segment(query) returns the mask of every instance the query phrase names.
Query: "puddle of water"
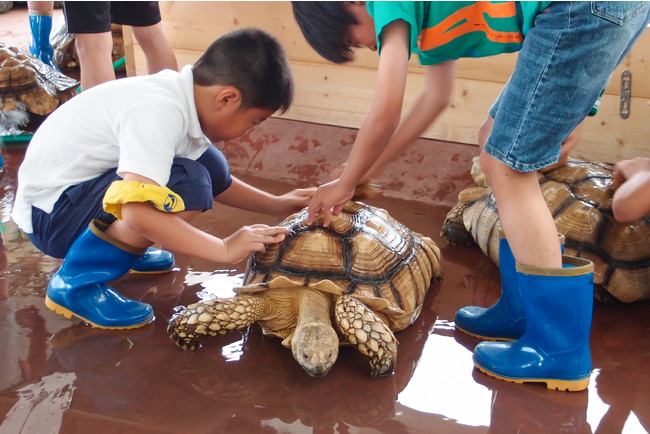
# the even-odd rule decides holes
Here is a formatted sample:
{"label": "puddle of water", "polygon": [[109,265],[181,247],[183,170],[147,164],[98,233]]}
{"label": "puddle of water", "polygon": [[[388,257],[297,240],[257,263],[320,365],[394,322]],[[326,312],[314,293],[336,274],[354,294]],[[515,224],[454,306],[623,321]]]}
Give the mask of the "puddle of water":
{"label": "puddle of water", "polygon": [[0,434],[24,433],[55,434],[59,432],[64,412],[69,408],[73,395],[76,376],[74,373],[54,373],[54,374],[43,377],[40,382],[24,386],[17,390],[18,400],[6,415],[0,427]]}

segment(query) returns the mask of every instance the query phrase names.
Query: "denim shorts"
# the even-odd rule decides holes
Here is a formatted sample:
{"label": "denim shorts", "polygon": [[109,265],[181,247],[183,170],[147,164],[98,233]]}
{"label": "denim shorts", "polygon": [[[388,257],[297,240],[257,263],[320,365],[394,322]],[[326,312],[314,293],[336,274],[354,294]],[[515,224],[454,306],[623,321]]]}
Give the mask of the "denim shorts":
{"label": "denim shorts", "polygon": [[[91,220],[96,219],[109,224],[116,220],[115,216],[104,211],[102,204],[104,194],[112,182],[120,179],[115,168],[95,178],[70,187],[63,192],[50,214],[36,207],[32,207],[33,233],[27,234],[31,242],[41,251],[55,258],[63,258],[74,241],[87,227]],[[174,159],[167,187],[182,197],[186,210],[204,210],[212,209],[215,197],[231,186],[232,179],[227,161],[221,152],[215,146],[211,146],[197,161],[184,158]]]}
{"label": "denim shorts", "polygon": [[607,84],[610,76],[645,29],[650,19],[650,8],[648,2],[554,2],[536,18],[534,26],[526,36],[513,73],[489,113],[494,120],[493,129],[484,147],[485,152],[517,171],[526,172],[533,171],[557,162],[562,142],[585,118]]}

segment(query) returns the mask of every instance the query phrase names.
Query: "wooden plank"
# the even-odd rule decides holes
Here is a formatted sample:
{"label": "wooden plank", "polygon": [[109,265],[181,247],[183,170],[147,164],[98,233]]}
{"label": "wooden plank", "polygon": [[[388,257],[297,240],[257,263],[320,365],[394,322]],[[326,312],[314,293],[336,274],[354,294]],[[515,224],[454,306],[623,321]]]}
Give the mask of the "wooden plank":
{"label": "wooden plank", "polygon": [[[292,71],[297,85],[292,106],[284,115],[278,117],[290,119],[356,128],[360,126],[371,105],[376,75],[375,71],[364,68],[352,67],[341,68],[337,65],[326,65],[301,62],[292,62]],[[463,143],[476,144],[476,131],[484,119],[490,106],[502,88],[500,84],[470,80],[456,79],[450,105],[435,124],[423,133],[422,137]],[[425,76],[417,74],[408,77],[403,113],[406,113],[424,84]],[[179,66],[193,63],[200,55],[199,51],[175,50]],[[138,75],[146,73],[143,53],[136,48],[136,62]]]}
{"label": "wooden plank", "polygon": [[650,100],[643,98],[631,98],[630,115],[628,119],[623,119],[618,115],[620,102],[618,96],[604,95],[597,115],[591,118],[587,118],[582,138],[581,144],[576,150],[575,154],[584,158],[596,161],[603,161],[612,163],[637,156],[650,157]]}
{"label": "wooden plank", "polygon": [[[146,61],[139,46],[137,47],[138,55],[142,55],[142,60],[136,58],[136,50],[135,45],[136,43],[130,26],[123,25],[122,27],[124,51],[126,64],[125,65],[127,76],[139,75],[136,66],[136,59],[139,65],[146,65]],[[146,75],[146,71],[142,73]]]}
{"label": "wooden plank", "polygon": [[[633,97],[650,99],[650,31],[644,32],[620,65],[616,68],[612,75],[609,83],[605,90],[606,95],[620,95],[620,75],[623,70],[629,70],[632,75],[632,86],[631,93]],[[472,59],[472,58],[458,59],[456,77],[477,80],[505,83],[514,69],[517,57],[517,53],[511,53],[485,58]]]}
{"label": "wooden plank", "polygon": [[[297,86],[293,106],[281,118],[355,128],[359,128],[371,105],[375,80],[375,72],[365,68],[341,67],[334,65],[313,64],[304,62],[292,62],[292,69]],[[648,99],[632,98],[629,118],[625,120],[618,115],[619,101],[618,96],[604,95],[598,115],[587,120],[579,153],[583,158],[612,162],[635,156],[650,156],[650,109],[647,105]],[[422,137],[426,138],[470,144],[477,144],[477,131],[484,119],[490,106],[501,90],[501,84],[474,80],[456,79],[450,105],[436,122],[423,133]],[[407,113],[424,81],[424,76],[409,74],[403,112]],[[191,64],[201,55],[198,51],[176,50],[179,65]],[[147,73],[143,54],[136,49],[136,63],[142,69],[137,73]]]}
{"label": "wooden plank", "polygon": [[[275,35],[285,48],[290,60],[326,64],[330,64],[318,55],[305,41],[295,21],[289,2],[213,2],[171,1],[161,3],[161,11],[166,29],[175,48],[202,51],[215,39],[221,35],[235,29],[250,26],[264,29]],[[624,68],[632,71],[633,81],[632,97],[650,98],[650,32],[645,32],[613,75],[614,78],[606,89],[606,93],[616,95],[620,93],[620,73]],[[457,77],[462,78],[505,83],[513,71],[517,54],[505,54],[481,59],[462,59],[458,60]],[[378,62],[377,54],[365,49],[360,49],[355,52],[355,61],[345,66],[376,69]],[[410,64],[409,72],[422,75],[423,69],[414,56]]]}
{"label": "wooden plank", "polygon": [[[334,65],[321,58],[307,44],[298,29],[289,2],[161,2],[161,13],[180,66],[193,63],[214,39],[234,29],[251,26],[265,29],[276,36],[283,45],[291,62],[296,84],[295,102],[281,118],[358,128],[370,107],[376,74],[377,54],[367,50],[359,50],[355,61],[344,65]],[[648,68],[650,48],[650,32],[645,32],[622,64],[615,72],[603,98],[598,116],[587,120],[580,152],[586,158],[612,162],[638,155],[650,157],[650,125],[646,103],[650,98],[650,72]],[[459,59],[451,104],[433,125],[424,132],[423,137],[462,143],[476,144],[476,133],[489,108],[514,68],[517,54],[508,54],[482,59]],[[628,68],[632,73],[632,87],[631,116],[625,121],[618,116],[620,84],[620,72]],[[403,113],[407,112],[424,82],[423,70],[414,55],[410,65]],[[136,41],[125,37],[125,49],[127,53],[127,70],[129,75],[146,73],[146,64],[144,56]]]}

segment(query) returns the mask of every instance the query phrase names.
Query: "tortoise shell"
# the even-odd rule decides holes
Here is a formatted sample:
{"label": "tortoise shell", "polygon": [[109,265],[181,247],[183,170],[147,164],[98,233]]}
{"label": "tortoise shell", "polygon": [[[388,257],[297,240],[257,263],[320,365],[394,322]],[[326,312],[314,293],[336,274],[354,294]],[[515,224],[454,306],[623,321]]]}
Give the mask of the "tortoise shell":
{"label": "tortoise shell", "polygon": [[7,111],[16,109],[18,103],[22,103],[28,111],[37,115],[48,115],[62,103],[73,97],[76,93],[75,89],[79,85],[78,81],[66,76],[50,66],[16,48],[0,42],[0,111]]}
{"label": "tortoise shell", "polygon": [[[594,276],[595,296],[601,303],[616,300],[631,302],[650,298],[650,219],[646,217],[634,223],[620,223],[615,220],[611,209],[613,193],[613,167],[609,164],[569,159],[566,164],[542,174],[538,173],[540,186],[546,202],[554,218],[558,231],[566,237],[565,254],[585,258],[593,262],[595,267]],[[453,244],[466,245],[471,240],[475,241],[488,256],[498,265],[498,243],[500,224],[496,203],[489,187],[474,187],[462,191],[459,195],[459,202],[448,214],[443,227],[443,235]],[[473,174],[478,175],[480,171],[474,169]]]}
{"label": "tortoise shell", "polygon": [[424,298],[432,280],[439,280],[442,276],[440,265],[440,251],[431,239],[413,232],[395,220],[384,210],[358,202],[348,202],[338,216],[333,216],[329,227],[322,227],[322,220],[316,220],[311,226],[306,223],[308,214],[306,209],[285,219],[281,224],[289,229],[289,233],[282,243],[272,245],[264,252],[257,252],[250,257],[245,274],[243,287],[235,289],[235,293],[250,293],[281,287],[307,287],[330,293],[334,297],[344,294],[351,294],[362,301],[385,320],[393,332],[402,330],[415,321],[420,312]]}

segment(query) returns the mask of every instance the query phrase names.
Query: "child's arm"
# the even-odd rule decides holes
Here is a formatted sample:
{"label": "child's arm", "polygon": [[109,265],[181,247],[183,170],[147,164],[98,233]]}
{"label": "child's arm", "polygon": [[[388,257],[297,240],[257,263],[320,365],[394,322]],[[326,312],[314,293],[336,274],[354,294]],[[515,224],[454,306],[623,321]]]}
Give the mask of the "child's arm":
{"label": "child's arm", "polygon": [[261,224],[242,227],[233,234],[223,239],[216,237],[198,229],[175,214],[156,210],[150,203],[132,202],[122,206],[123,221],[127,224],[129,228],[154,243],[162,246],[166,249],[220,263],[227,263],[234,264],[243,260],[254,251],[265,251],[266,245],[280,242],[285,238],[286,228],[269,226]]}
{"label": "child's arm", "polygon": [[386,26],[382,32],[382,45],[377,77],[375,94],[370,111],[364,120],[359,131],[349,159],[340,178],[319,187],[310,203],[308,223],[313,223],[316,213],[323,211],[325,227],[329,225],[332,213],[338,214],[346,202],[353,196],[355,188],[383,151],[399,124],[405,88],[409,53],[409,31],[408,24],[399,20]]}
{"label": "child's arm", "polygon": [[299,210],[308,205],[316,189],[315,187],[300,189],[295,189],[283,195],[277,196],[258,189],[232,176],[232,185],[218,196],[215,199],[220,203],[245,210],[283,217]]}
{"label": "child's arm", "polygon": [[365,178],[367,180],[379,174],[385,165],[391,162],[396,156],[417,139],[430,126],[449,103],[455,71],[455,61],[451,60],[440,64],[426,66],[426,84],[413,104],[410,112],[399,126],[380,156],[368,172]]}
{"label": "child's arm", "polygon": [[615,173],[621,174],[625,181],[616,190],[613,197],[612,209],[615,219],[621,222],[632,222],[642,218],[650,213],[650,158],[637,157],[632,159],[620,161],[615,166]]}
{"label": "child's arm", "polygon": [[[253,251],[265,251],[265,244],[277,243],[283,241],[286,228],[269,226],[261,224],[243,227],[228,237],[221,239],[196,228],[186,221],[178,214],[156,210],[149,202],[129,202],[121,206],[122,219],[115,222],[107,229],[117,238],[132,245],[138,245],[142,238],[176,252],[182,253],[220,263],[236,263],[244,259]],[[134,174],[126,173],[123,180],[155,184],[150,180]],[[199,214],[201,211],[181,211],[185,213]]]}

